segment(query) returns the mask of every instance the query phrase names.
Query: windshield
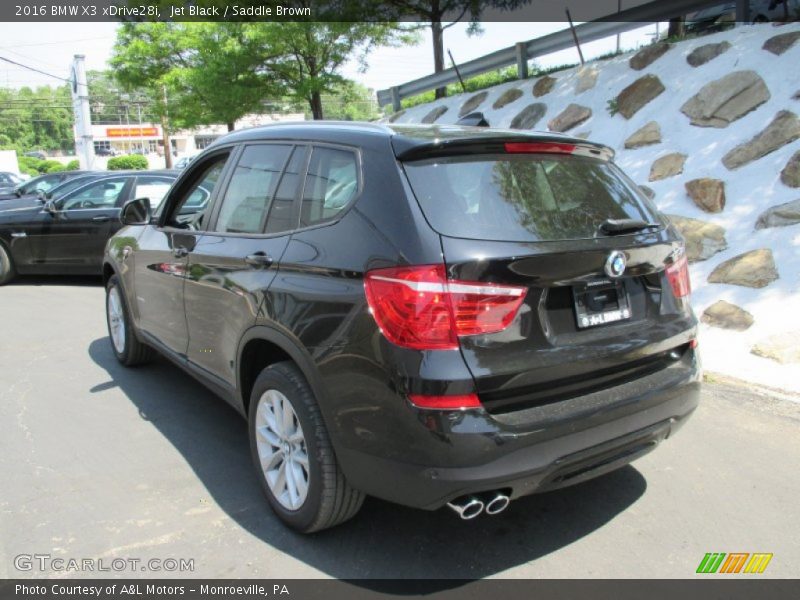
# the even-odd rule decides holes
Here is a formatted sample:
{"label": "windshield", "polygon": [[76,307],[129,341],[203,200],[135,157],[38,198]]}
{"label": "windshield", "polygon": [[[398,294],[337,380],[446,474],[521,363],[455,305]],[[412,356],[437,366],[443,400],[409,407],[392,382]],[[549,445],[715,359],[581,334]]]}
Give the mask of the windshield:
{"label": "windshield", "polygon": [[599,226],[609,219],[634,219],[649,222],[660,222],[655,209],[628,178],[612,163],[592,158],[543,154],[456,157],[409,162],[403,164],[409,181],[426,217],[434,229],[443,235],[472,239],[516,241],[548,241],[592,238],[603,235]]}
{"label": "windshield", "polygon": [[51,176],[41,176],[23,183],[16,188],[16,192],[21,195],[33,194],[40,191],[47,192],[58,184],[58,178]]}

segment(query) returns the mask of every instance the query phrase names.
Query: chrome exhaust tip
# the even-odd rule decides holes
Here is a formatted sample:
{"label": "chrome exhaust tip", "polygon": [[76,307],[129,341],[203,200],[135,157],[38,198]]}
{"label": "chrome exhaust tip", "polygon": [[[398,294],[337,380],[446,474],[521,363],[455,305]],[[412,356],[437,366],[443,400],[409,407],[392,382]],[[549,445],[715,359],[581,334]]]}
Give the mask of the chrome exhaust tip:
{"label": "chrome exhaust tip", "polygon": [[486,513],[490,515],[496,515],[504,511],[509,506],[510,502],[509,496],[503,493],[497,493],[491,500],[486,503],[485,508]]}
{"label": "chrome exhaust tip", "polygon": [[484,503],[476,497],[472,496],[466,496],[447,503],[447,506],[457,513],[462,520],[470,520],[479,516],[484,511]]}

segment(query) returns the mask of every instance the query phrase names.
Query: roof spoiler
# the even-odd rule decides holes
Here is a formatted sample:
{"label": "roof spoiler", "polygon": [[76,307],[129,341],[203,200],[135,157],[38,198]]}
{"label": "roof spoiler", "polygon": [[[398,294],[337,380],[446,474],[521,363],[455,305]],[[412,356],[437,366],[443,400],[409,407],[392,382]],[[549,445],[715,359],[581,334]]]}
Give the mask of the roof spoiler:
{"label": "roof spoiler", "polygon": [[426,141],[421,143],[394,138],[393,144],[397,158],[402,161],[408,161],[440,157],[485,154],[517,154],[521,153],[540,154],[571,154],[609,161],[614,158],[614,150],[606,146],[575,139],[555,139],[548,137],[510,135],[506,132],[498,132],[496,136],[488,135],[470,139],[443,139]]}

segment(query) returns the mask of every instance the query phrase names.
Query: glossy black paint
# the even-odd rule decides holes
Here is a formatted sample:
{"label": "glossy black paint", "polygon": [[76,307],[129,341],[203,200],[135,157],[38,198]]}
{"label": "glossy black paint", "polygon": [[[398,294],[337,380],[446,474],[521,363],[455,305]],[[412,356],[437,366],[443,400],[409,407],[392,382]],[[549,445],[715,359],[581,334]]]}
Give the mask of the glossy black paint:
{"label": "glossy black paint", "polygon": [[[370,494],[416,507],[435,508],[464,493],[508,488],[513,497],[573,482],[632,460],[675,431],[697,405],[700,376],[697,354],[687,343],[694,338],[696,322],[687,303],[674,298],[663,273],[680,241],[671,226],[652,233],[571,242],[523,243],[473,241],[441,237],[427,223],[397,162],[396,148],[435,150],[436,140],[480,140],[487,130],[450,128],[404,129],[365,124],[316,123],[274,126],[235,132],[221,139],[193,161],[172,188],[164,212],[149,225],[126,227],[107,245],[104,275],[119,274],[138,334],[246,414],[253,373],[275,361],[292,359],[306,376],[318,400],[341,466],[351,484]],[[214,230],[215,217],[238,155],[244,144],[270,142],[332,145],[353,149],[360,158],[362,186],[358,197],[333,221],[275,234],[223,234]],[[452,278],[527,286],[526,303],[506,332],[462,339],[460,351],[417,351],[398,347],[385,340],[369,312],[363,288],[363,274],[370,269],[406,264],[432,264],[444,262]],[[563,302],[573,286],[605,277],[602,267],[611,250],[622,250],[628,258],[627,285],[635,317],[630,321],[579,332]],[[231,154],[211,198],[208,215],[197,230],[177,229],[167,224],[168,210],[216,152]],[[407,394],[463,394],[475,392],[487,400],[486,408],[462,411],[430,411],[413,408]],[[516,132],[513,139],[542,139]],[[557,397],[546,394],[551,384],[559,389]],[[493,145],[505,134],[492,132]],[[572,139],[548,134],[547,139]],[[255,262],[254,254],[270,258]]]}
{"label": "glossy black paint", "polygon": [[[119,217],[122,205],[133,197],[137,179],[143,177],[156,177],[170,182],[176,179],[176,172],[168,171],[108,172],[102,176],[87,177],[84,185],[52,200],[50,206],[36,196],[26,196],[0,203],[0,243],[8,248],[17,271],[22,274],[80,274],[99,275],[102,271],[104,247],[109,238],[121,228]],[[60,208],[91,185],[101,182],[121,180],[125,182],[114,206],[82,208],[78,206],[64,210]],[[85,172],[74,172],[85,176]]]}

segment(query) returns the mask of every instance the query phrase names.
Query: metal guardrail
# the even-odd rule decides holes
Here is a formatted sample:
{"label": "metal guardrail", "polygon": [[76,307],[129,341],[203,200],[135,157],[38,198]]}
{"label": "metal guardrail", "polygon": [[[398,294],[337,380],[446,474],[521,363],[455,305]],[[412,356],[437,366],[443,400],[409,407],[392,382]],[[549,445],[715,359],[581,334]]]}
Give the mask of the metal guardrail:
{"label": "metal guardrail", "polygon": [[[638,28],[644,24],[664,20],[712,6],[722,4],[721,0],[656,0],[598,19],[574,27],[580,43],[587,43]],[[525,42],[521,42],[457,66],[463,79],[516,64],[519,79],[528,78],[527,64],[529,60],[572,47],[575,43],[569,28]],[[455,69],[450,68],[376,93],[379,106],[392,104],[395,111],[400,110],[403,99],[459,81]],[[737,0],[737,10],[746,12],[748,5],[747,0]]]}

